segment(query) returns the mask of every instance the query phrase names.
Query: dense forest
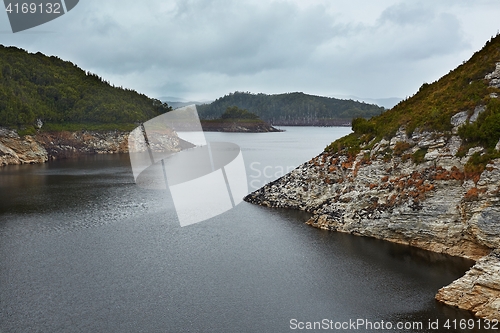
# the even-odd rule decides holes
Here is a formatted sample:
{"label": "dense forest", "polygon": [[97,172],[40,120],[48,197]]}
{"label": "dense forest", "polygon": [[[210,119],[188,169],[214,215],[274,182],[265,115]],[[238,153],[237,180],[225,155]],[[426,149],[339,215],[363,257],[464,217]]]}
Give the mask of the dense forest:
{"label": "dense forest", "polygon": [[257,119],[259,118],[256,114],[252,113],[245,109],[238,108],[237,106],[233,106],[226,108],[226,111],[221,115],[221,119]]}
{"label": "dense forest", "polygon": [[35,125],[44,124],[42,129],[94,129],[104,128],[124,129],[133,128],[135,123],[145,121],[171,109],[168,105],[157,100],[148,97],[133,90],[114,87],[97,75],[83,70],[72,63],[53,56],[49,57],[39,53],[33,54],[15,47],[5,47],[0,44],[0,125],[25,130],[34,130]]}
{"label": "dense forest", "polygon": [[333,98],[316,96],[306,94],[299,92],[280,94],[276,95],[258,94],[254,94],[246,92],[235,92],[218,99],[210,104],[198,105],[198,111],[201,119],[212,119],[219,118],[229,106],[236,106],[254,113],[264,120],[276,125],[304,124],[317,124],[318,120],[342,120],[350,122],[351,119],[359,117],[369,118],[373,116],[380,115],[385,109],[376,105],[359,102],[351,100],[342,100]]}

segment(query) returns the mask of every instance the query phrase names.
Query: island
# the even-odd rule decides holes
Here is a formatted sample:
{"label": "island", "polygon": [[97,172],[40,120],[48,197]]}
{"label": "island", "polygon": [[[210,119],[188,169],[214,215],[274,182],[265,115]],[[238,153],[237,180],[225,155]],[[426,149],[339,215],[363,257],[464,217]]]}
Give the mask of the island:
{"label": "island", "polygon": [[250,133],[273,132],[281,132],[282,130],[275,128],[270,124],[262,120],[255,114],[245,109],[242,109],[236,106],[231,106],[226,108],[226,111],[222,114],[220,118],[211,120],[201,120],[202,129],[205,131],[214,132],[243,132]]}

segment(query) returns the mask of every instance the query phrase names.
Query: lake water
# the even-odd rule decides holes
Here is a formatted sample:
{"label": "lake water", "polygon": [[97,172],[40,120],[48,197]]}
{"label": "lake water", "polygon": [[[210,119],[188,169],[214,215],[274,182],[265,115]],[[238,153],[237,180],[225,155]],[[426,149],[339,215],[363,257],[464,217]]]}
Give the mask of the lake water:
{"label": "lake water", "polygon": [[[437,332],[426,328],[430,322],[472,318],[466,313],[437,303],[433,298],[437,290],[462,275],[473,262],[372,239],[319,230],[305,225],[307,214],[293,211],[263,208],[243,202],[232,210],[206,221],[180,228],[169,191],[143,190],[135,185],[127,155],[103,155],[51,162],[43,165],[11,166],[0,169],[0,332],[294,332],[294,323],[327,320],[338,322],[361,319],[373,322],[423,322],[423,329],[391,330],[395,332]],[[257,134],[207,133],[209,140],[235,142],[241,147],[247,168],[248,179],[253,189],[320,153],[329,142],[349,132],[348,128],[323,128],[287,127],[286,132]]]}

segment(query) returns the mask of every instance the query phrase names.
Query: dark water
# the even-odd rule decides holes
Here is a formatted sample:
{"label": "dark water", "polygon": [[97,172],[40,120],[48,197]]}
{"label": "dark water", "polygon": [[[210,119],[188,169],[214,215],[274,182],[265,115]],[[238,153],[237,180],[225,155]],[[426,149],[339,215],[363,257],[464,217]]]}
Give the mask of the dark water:
{"label": "dark water", "polygon": [[[446,320],[463,320],[471,318],[468,314],[436,303],[433,298],[437,290],[462,275],[472,265],[469,261],[371,239],[318,230],[305,225],[306,214],[292,211],[269,209],[242,203],[232,210],[210,220],[183,228],[179,226],[169,192],[144,190],[134,184],[127,155],[89,157],[29,166],[13,166],[0,169],[0,332],[294,332],[289,321],[312,322],[327,319],[336,322],[362,319],[374,322],[423,322],[423,329],[390,330],[394,332],[453,332],[442,327]],[[284,133],[248,134],[211,133],[212,140],[237,142],[242,148],[250,181],[255,185],[279,175],[281,169],[297,165],[319,153],[328,142],[345,133],[346,129],[324,128],[290,128]],[[439,320],[440,330],[427,330],[429,321]],[[362,326],[358,331],[373,331]]]}

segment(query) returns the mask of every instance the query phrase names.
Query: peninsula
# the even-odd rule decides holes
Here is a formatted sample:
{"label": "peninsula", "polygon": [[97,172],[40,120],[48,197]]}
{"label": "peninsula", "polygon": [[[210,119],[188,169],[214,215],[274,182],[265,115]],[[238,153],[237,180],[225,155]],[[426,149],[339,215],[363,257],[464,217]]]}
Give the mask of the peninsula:
{"label": "peninsula", "polygon": [[416,94],[380,115],[369,120],[358,118],[352,122],[353,133],[332,143],[320,154],[279,179],[248,195],[245,200],[252,203],[270,207],[281,207],[308,211],[313,215],[306,223],[317,228],[376,238],[476,260],[476,264],[461,278],[437,292],[436,299],[446,304],[470,311],[479,317],[500,320],[500,50],[500,36],[496,35],[467,61],[432,84],[424,83]]}

